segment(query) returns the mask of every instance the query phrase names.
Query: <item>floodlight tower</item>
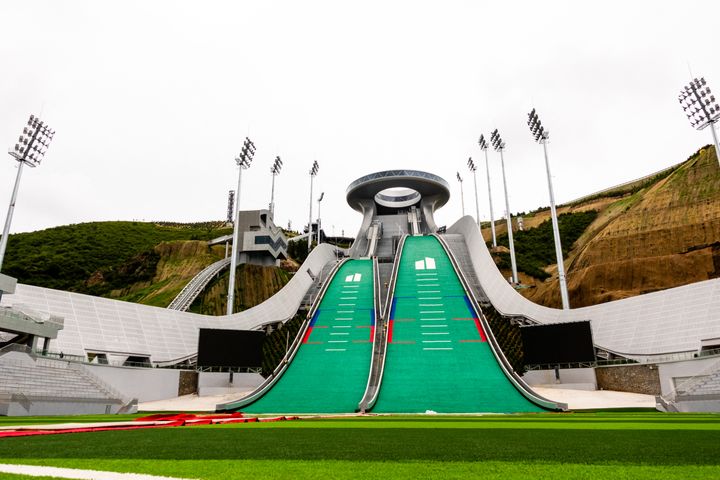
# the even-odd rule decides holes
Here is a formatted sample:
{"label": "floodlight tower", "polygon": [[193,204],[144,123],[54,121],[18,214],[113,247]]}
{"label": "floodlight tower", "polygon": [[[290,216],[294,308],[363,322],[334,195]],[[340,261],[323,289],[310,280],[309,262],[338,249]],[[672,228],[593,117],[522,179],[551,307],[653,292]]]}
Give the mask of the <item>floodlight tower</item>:
{"label": "floodlight tower", "polygon": [[283,163],[279,156],[276,156],[273,165],[270,170],[272,175],[271,199],[270,201],[269,208],[271,216],[274,220],[274,193],[275,177],[279,174],[282,167]]}
{"label": "floodlight tower", "polygon": [[476,223],[480,229],[479,206],[477,187],[476,171],[477,169],[471,157],[467,160],[468,169],[472,172],[474,181],[475,202],[476,206]]}
{"label": "floodlight tower", "polygon": [[34,168],[40,164],[55,133],[38,117],[31,115],[28,120],[27,125],[23,128],[23,132],[13,149],[8,152],[12,158],[18,162],[18,168],[11,198],[0,242],[0,269],[1,271],[7,244],[8,238],[16,201],[22,172],[24,164]]}
{"label": "floodlight tower", "polygon": [[320,245],[321,241],[321,236],[320,232],[321,228],[321,203],[324,197],[324,193],[323,191],[317,201],[318,203],[318,212],[317,227],[318,231],[317,236],[317,244]]}
{"label": "floodlight tower", "polygon": [[461,195],[462,216],[464,217],[465,215],[464,199],[463,184],[463,179],[457,171],[456,176],[458,181],[460,185]]}
{"label": "floodlight tower", "polygon": [[702,76],[699,80],[695,78],[680,92],[678,99],[693,127],[700,131],[709,125],[712,134],[717,158],[720,163],[720,146],[715,128],[715,124],[720,117],[720,107],[705,80]]}
{"label": "floodlight tower", "polygon": [[310,195],[309,210],[308,233],[308,253],[311,249],[312,236],[312,216],[313,184],[314,178],[317,174],[319,169],[319,165],[317,161],[314,161],[312,166],[309,172],[310,178]]}
{"label": "floodlight tower", "polygon": [[482,134],[481,135],[478,142],[481,149],[484,153],[486,162],[486,168],[488,191],[489,202],[490,218],[492,237],[492,242],[493,248],[497,247],[496,235],[494,221],[494,217],[492,199],[490,177],[488,155],[487,151],[488,149],[488,145]]}
{"label": "floodlight tower", "polygon": [[500,153],[501,164],[502,170],[506,209],[506,219],[511,260],[512,276],[512,282],[515,284],[519,283],[518,278],[513,239],[512,221],[511,217],[504,165],[504,159],[503,152],[505,148],[505,142],[503,142],[497,129],[495,129],[491,134],[491,143],[495,151]]}
{"label": "floodlight tower", "polygon": [[227,213],[227,218],[226,222],[229,224],[233,224],[234,203],[235,195],[235,191],[233,190],[229,190],[228,194]]}
{"label": "floodlight tower", "polygon": [[547,150],[547,144],[549,137],[549,131],[544,128],[534,108],[528,115],[528,124],[535,141],[543,145],[549,191],[551,215],[554,236],[559,282],[562,304],[562,308],[565,310],[569,309],[569,299],[564,268],[564,262],[555,203]]}
{"label": "floodlight tower", "polygon": [[239,228],[240,200],[242,171],[249,168],[255,153],[255,144],[246,136],[240,155],[234,159],[239,169],[238,180],[238,184],[235,197],[235,209],[233,231],[233,238],[231,260],[227,302],[227,315],[233,314],[234,303],[235,281],[235,275],[239,245]]}

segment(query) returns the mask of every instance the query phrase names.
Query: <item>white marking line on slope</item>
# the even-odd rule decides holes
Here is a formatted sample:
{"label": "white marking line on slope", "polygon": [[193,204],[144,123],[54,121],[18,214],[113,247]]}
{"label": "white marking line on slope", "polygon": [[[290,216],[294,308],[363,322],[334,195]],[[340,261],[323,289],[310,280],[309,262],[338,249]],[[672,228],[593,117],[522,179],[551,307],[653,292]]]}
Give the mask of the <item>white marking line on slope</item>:
{"label": "white marking line on slope", "polygon": [[445,321],[448,319],[443,317],[441,318],[421,318],[420,321]]}
{"label": "white marking line on slope", "polygon": [[436,328],[447,327],[447,324],[435,324],[431,325],[421,325],[421,328]]}
{"label": "white marking line on slope", "polygon": [[348,341],[346,340],[329,340],[328,343],[348,343]]}
{"label": "white marking line on slope", "polygon": [[417,276],[437,276],[437,273],[432,272],[430,273],[416,273]]}
{"label": "white marking line on slope", "polygon": [[441,297],[418,297],[418,300],[440,300],[443,298]]}
{"label": "white marking line on slope", "polygon": [[346,351],[348,349],[325,349],[325,351],[342,352]]}
{"label": "white marking line on slope", "polygon": [[343,285],[342,289],[343,288],[358,288],[361,286],[357,285]]}
{"label": "white marking line on slope", "polygon": [[356,297],[340,297],[341,300],[355,300],[358,298]]}
{"label": "white marking line on slope", "polygon": [[422,343],[451,343],[451,341],[449,340],[423,340]]}
{"label": "white marking line on slope", "polygon": [[33,476],[45,476],[70,479],[88,479],[93,480],[97,479],[110,480],[179,480],[178,477],[157,476],[155,475],[131,473],[124,473],[105,471],[64,468],[42,466],[24,465],[0,464],[0,472],[26,475]]}
{"label": "white marking line on slope", "polygon": [[421,311],[418,313],[424,314],[428,314],[437,313],[442,314],[446,312],[443,310],[431,310],[429,311]]}
{"label": "white marking line on slope", "polygon": [[440,291],[438,290],[418,290],[418,293],[421,294],[436,293],[440,293]]}
{"label": "white marking line on slope", "polygon": [[434,278],[420,278],[418,279],[415,280],[419,282],[431,281],[435,281],[438,279]]}
{"label": "white marking line on slope", "polygon": [[352,314],[355,312],[352,310],[337,310],[337,313],[341,313],[345,314],[350,313],[348,314]]}
{"label": "white marking line on slope", "polygon": [[422,335],[449,335],[449,332],[422,332]]}
{"label": "white marking line on slope", "polygon": [[351,328],[351,326],[343,325],[339,325],[335,326],[332,326],[332,328]]}
{"label": "white marking line on slope", "polygon": [[438,304],[419,304],[420,307],[440,307],[445,305],[441,303],[440,303]]}
{"label": "white marking line on slope", "polygon": [[331,332],[330,335],[349,335],[349,333],[345,332]]}
{"label": "white marking line on slope", "polygon": [[352,320],[352,317],[336,317],[335,320],[343,321],[347,321]]}
{"label": "white marking line on slope", "polygon": [[439,348],[441,347],[425,347],[427,348],[423,348],[423,350],[453,350],[453,348],[451,347],[447,348],[445,347]]}
{"label": "white marking line on slope", "polygon": [[357,304],[348,304],[340,303],[342,304],[338,304],[338,306],[344,306],[348,307],[347,306],[353,307]]}

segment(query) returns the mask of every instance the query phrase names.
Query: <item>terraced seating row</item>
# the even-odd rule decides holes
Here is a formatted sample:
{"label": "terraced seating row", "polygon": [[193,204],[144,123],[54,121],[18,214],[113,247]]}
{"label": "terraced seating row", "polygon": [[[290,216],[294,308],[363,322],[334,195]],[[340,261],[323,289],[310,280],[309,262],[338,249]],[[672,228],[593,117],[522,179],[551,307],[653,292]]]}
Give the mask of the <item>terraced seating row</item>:
{"label": "terraced seating row", "polygon": [[46,397],[96,399],[108,399],[112,396],[78,370],[70,369],[62,362],[56,362],[58,365],[41,365],[33,363],[0,357],[0,369],[2,373],[0,377],[0,393],[11,394],[22,394],[29,397]]}

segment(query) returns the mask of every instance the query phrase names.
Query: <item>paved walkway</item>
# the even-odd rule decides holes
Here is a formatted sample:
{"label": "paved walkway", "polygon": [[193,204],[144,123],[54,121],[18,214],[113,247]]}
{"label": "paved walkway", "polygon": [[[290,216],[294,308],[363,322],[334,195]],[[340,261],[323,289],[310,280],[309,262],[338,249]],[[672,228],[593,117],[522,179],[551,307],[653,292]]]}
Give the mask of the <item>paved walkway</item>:
{"label": "paved walkway", "polygon": [[196,394],[186,395],[168,399],[153,401],[139,403],[138,408],[140,412],[214,412],[217,404],[227,402],[238,399],[251,392],[252,388],[245,391],[228,394],[205,396],[199,396]]}
{"label": "paved walkway", "polygon": [[532,386],[533,390],[539,394],[549,399],[563,403],[567,403],[569,408],[574,410],[583,409],[614,408],[655,408],[656,404],[654,396],[634,393],[611,391],[595,391],[562,389],[537,386]]}

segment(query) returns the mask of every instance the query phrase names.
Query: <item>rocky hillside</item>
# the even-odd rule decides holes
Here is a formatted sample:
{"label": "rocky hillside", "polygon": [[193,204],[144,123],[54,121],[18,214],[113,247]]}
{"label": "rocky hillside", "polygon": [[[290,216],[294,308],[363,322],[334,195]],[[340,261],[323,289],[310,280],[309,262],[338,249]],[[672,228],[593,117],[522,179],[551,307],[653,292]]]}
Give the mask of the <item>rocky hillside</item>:
{"label": "rocky hillside", "polygon": [[[560,214],[594,210],[598,215],[572,246],[565,259],[571,307],[577,307],[595,304],[687,284],[720,276],[720,174],[714,148],[707,146],[676,167],[651,178],[628,184],[608,192],[592,196],[557,209]],[[534,301],[549,306],[560,306],[556,264],[545,269],[552,276],[544,281],[526,276],[520,277],[529,288],[520,289],[523,294]],[[524,216],[526,230],[536,227],[549,218],[549,210],[544,210]],[[505,232],[498,223],[500,233]],[[489,233],[484,231],[487,241]]]}

